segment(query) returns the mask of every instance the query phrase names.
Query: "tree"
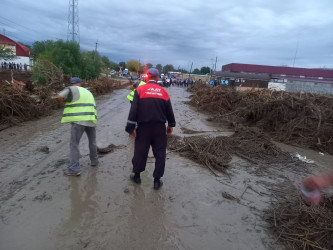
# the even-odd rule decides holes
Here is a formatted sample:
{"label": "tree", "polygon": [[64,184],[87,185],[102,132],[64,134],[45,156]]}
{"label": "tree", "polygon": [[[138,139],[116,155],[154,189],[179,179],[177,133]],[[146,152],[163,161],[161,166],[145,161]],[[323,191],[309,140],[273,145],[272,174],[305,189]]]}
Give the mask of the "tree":
{"label": "tree", "polygon": [[34,51],[33,56],[34,60],[37,60],[40,54],[46,51],[47,50],[51,50],[54,45],[54,41],[50,40],[46,40],[48,41],[41,41],[43,42],[36,41],[32,46],[32,50]]}
{"label": "tree", "polygon": [[[65,42],[61,40],[55,41],[47,40],[49,41],[37,42],[33,43],[34,56],[35,60],[38,60],[43,63],[46,60],[52,63],[57,67],[61,69],[66,74],[80,77],[84,79],[89,79],[98,78],[100,75],[102,67],[107,67],[111,66],[110,61],[105,57],[101,57],[96,51],[92,51],[80,52],[80,46],[77,42],[71,41],[67,41]],[[36,77],[40,78],[39,76]]]}
{"label": "tree", "polygon": [[201,67],[200,71],[201,75],[202,73],[203,75],[208,73],[209,74],[211,69],[209,68],[211,67],[205,66],[203,67]]}
{"label": "tree", "polygon": [[78,43],[71,41],[65,41],[59,40],[55,42],[50,40],[46,41],[40,42],[35,42],[33,45],[34,55],[34,59],[47,60],[51,62],[63,70],[64,73],[67,74],[79,76],[81,69],[80,71],[81,58],[80,47]]}
{"label": "tree", "polygon": [[118,67],[119,65],[118,69],[120,66],[123,71],[126,67],[126,63],[124,62],[119,62]]}
{"label": "tree", "polygon": [[172,72],[176,70],[174,69],[173,65],[169,64],[168,64],[164,66],[163,69],[163,73],[166,74],[170,71]]}
{"label": "tree", "polygon": [[102,62],[100,56],[95,54],[95,51],[89,51],[85,52],[82,52],[80,66],[80,71],[79,76],[84,79],[94,79],[99,77],[101,73],[101,68]]}
{"label": "tree", "polygon": [[150,63],[147,63],[146,65],[148,70],[149,69],[153,67],[154,66]]}
{"label": "tree", "polygon": [[192,73],[195,74],[200,74],[200,70],[197,68],[195,68]]}
{"label": "tree", "polygon": [[188,71],[184,69],[179,69],[176,71],[184,73],[188,73]]}
{"label": "tree", "polygon": [[102,68],[110,68],[111,67],[111,63],[109,59],[105,56],[103,56],[102,58],[101,56]]}
{"label": "tree", "polygon": [[131,72],[141,73],[143,72],[143,67],[140,63],[140,62],[133,60],[129,61],[126,64],[126,68]]}
{"label": "tree", "polygon": [[0,46],[0,58],[4,60],[11,60],[16,58],[16,56],[14,52],[10,49],[9,48],[5,48],[5,46]]}
{"label": "tree", "polygon": [[157,64],[155,68],[158,70],[161,75],[163,68],[161,64]]}
{"label": "tree", "polygon": [[118,71],[119,69],[118,64],[112,61],[110,61],[110,69],[113,70]]}
{"label": "tree", "polygon": [[108,69],[115,70],[119,70],[118,64],[112,61],[110,61],[108,57],[104,56],[102,58],[101,56],[102,69]]}

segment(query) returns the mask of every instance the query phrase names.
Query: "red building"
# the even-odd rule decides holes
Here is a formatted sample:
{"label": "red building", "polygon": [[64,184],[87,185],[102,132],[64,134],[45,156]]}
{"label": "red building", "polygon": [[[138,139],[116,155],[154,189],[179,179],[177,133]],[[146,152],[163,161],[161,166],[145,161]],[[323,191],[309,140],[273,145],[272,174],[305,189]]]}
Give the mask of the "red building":
{"label": "red building", "polygon": [[222,70],[221,75],[225,77],[231,74],[237,75],[242,74],[241,78],[237,80],[244,86],[249,85],[248,80],[255,79],[258,81],[259,77],[268,77],[268,88],[272,88],[278,84],[280,90],[284,90],[288,92],[300,92],[298,91],[333,95],[333,70],[325,69],[315,69],[301,68],[277,66],[271,66],[247,64],[232,63],[222,66]]}
{"label": "red building", "polygon": [[321,69],[293,68],[295,67],[272,66],[259,65],[247,64],[232,63],[222,66],[222,72],[246,73],[254,73],[259,74],[263,73],[268,74],[273,78],[286,78],[284,79],[293,78],[299,78],[316,79],[333,81],[333,70]]}
{"label": "red building", "polygon": [[16,56],[23,57],[29,57],[30,55],[29,48],[28,48],[25,46],[1,34],[0,35],[0,46],[4,46],[4,48],[8,48],[13,50],[12,51],[16,53]]}

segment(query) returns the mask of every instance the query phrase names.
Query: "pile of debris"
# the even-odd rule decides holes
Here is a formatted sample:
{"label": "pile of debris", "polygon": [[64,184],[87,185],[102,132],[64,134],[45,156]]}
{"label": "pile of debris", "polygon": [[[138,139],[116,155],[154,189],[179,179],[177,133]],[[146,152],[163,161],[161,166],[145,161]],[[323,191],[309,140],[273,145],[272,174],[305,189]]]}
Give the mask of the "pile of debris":
{"label": "pile of debris", "polygon": [[47,60],[37,60],[37,61],[34,66],[33,71],[36,75],[35,78],[41,78],[47,87],[52,90],[57,91],[61,90],[64,86],[64,75],[62,69],[59,68],[51,62]]}
{"label": "pile of debris", "polygon": [[260,169],[265,170],[268,166],[272,167],[276,166],[287,165],[294,162],[296,160],[287,153],[283,152],[271,142],[269,138],[261,131],[255,128],[239,126],[233,135],[227,137],[225,136],[221,136],[215,137],[199,135],[198,136],[182,137],[171,135],[168,138],[168,150],[175,152],[179,152],[179,154],[207,167],[213,174],[218,175],[215,170],[225,173],[229,164],[232,159],[232,155],[236,155],[256,165]]}
{"label": "pile of debris", "polygon": [[92,80],[87,81],[88,84],[88,88],[92,93],[95,97],[103,94],[112,92],[115,89],[119,88],[121,85],[121,81],[107,78],[102,78],[98,79]]}
{"label": "pile of debris", "polygon": [[[37,64],[38,72],[43,75],[43,79],[45,79],[47,84],[43,86],[33,86],[31,79],[32,75],[25,72],[15,72],[15,74],[6,72],[0,72],[0,130],[24,121],[35,119],[41,116],[48,115],[54,110],[65,106],[55,98],[57,93],[68,85],[70,76],[63,75],[61,70],[51,63],[47,61],[42,61]],[[86,87],[92,92],[95,97],[113,91],[113,89],[120,88],[121,84],[120,80],[113,80],[105,78],[87,81]],[[18,77],[21,81],[14,80],[14,77]],[[30,75],[29,80],[27,79],[27,75]],[[26,82],[22,82],[25,78]]]}
{"label": "pile of debris", "polygon": [[291,93],[266,89],[243,91],[237,91],[232,87],[223,85],[213,88],[206,85],[196,84],[189,88],[193,94],[189,103],[194,106],[213,115],[215,120],[227,121],[231,124],[241,124],[258,127],[271,135],[276,140],[289,143],[312,147],[327,153],[333,154],[333,98],[329,96],[307,93]]}
{"label": "pile of debris", "polygon": [[273,190],[274,196],[277,200],[271,204],[270,208],[266,210],[263,217],[269,225],[269,228],[277,238],[279,242],[285,245],[287,249],[333,249],[333,231],[332,227],[333,223],[333,197],[324,196],[320,206],[310,206],[303,201],[295,187],[284,183],[284,186]]}
{"label": "pile of debris", "polygon": [[50,110],[54,107],[54,104],[49,98],[37,103],[36,101],[29,92],[21,90],[10,85],[0,85],[0,127],[4,127],[16,124],[16,123],[29,120],[48,114]]}

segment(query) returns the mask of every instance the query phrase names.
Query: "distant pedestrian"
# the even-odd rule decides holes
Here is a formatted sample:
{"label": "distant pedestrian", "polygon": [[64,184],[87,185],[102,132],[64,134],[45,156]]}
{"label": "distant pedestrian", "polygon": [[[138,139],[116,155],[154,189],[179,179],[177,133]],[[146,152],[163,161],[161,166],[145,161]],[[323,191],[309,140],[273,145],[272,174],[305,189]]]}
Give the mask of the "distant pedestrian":
{"label": "distant pedestrian", "polygon": [[[166,134],[171,134],[176,124],[170,99],[166,90],[157,84],[159,77],[159,71],[155,68],[150,68],[147,73],[148,75],[148,80],[147,84],[141,86],[136,89],[128,118],[128,119],[125,131],[129,133],[131,137],[135,138],[135,149],[134,156],[132,160],[133,166],[133,174],[129,175],[131,180],[136,183],[141,183],[140,173],[145,170],[148,155],[150,146],[151,144],[155,160],[155,167],[153,175],[154,179],[154,189],[159,189],[163,183],[160,179],[164,174],[165,167],[167,140]],[[166,129],[165,125],[166,121],[168,121],[168,125]],[[138,127],[136,128],[136,123]]]}
{"label": "distant pedestrian", "polygon": [[77,77],[70,78],[71,87],[66,88],[60,92],[57,96],[58,99],[66,103],[61,122],[64,123],[71,123],[70,155],[70,160],[69,167],[64,172],[65,175],[74,176],[80,176],[80,168],[79,157],[80,159],[79,144],[80,140],[84,132],[86,132],[89,142],[89,146],[91,166],[97,166],[99,162],[98,159],[96,141],[96,134],[97,114],[95,101],[91,92],[81,86],[81,79]]}

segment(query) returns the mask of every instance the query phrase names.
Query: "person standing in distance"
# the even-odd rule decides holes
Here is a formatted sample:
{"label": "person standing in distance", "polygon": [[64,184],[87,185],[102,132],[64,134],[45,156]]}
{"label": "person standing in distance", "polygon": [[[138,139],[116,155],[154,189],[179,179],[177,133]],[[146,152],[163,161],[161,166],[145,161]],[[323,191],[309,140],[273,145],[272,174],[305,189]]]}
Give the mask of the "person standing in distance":
{"label": "person standing in distance", "polygon": [[92,166],[97,166],[99,162],[98,159],[96,141],[96,131],[97,117],[96,104],[93,96],[91,92],[81,86],[81,79],[77,77],[74,77],[70,79],[71,86],[66,88],[57,94],[57,99],[66,103],[65,106],[61,122],[64,123],[71,123],[70,153],[70,163],[68,168],[64,172],[65,175],[72,176],[80,176],[80,168],[79,157],[80,159],[79,144],[80,140],[84,132],[88,135],[91,165]]}
{"label": "person standing in distance", "polygon": [[[154,179],[154,189],[159,189],[163,183],[160,179],[164,175],[166,155],[167,139],[166,135],[171,134],[176,124],[174,115],[169,95],[165,89],[157,84],[160,74],[156,68],[150,68],[147,73],[148,75],[148,80],[147,84],[138,87],[135,92],[128,118],[127,124],[125,130],[129,133],[131,137],[135,138],[135,145],[134,156],[132,160],[133,166],[133,174],[130,175],[130,179],[134,182],[140,184],[141,182],[140,173],[145,170],[150,145],[152,146],[152,150],[155,158],[155,167],[153,175]],[[168,123],[167,129],[165,125],[166,120]],[[138,128],[136,129],[136,124],[138,124]]]}

